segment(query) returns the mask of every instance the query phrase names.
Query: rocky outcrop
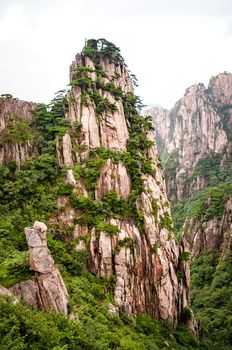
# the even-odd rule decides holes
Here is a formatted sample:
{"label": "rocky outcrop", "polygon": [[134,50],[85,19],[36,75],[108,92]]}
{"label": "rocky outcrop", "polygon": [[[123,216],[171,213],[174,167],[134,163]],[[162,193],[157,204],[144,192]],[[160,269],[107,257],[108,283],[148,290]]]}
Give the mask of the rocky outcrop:
{"label": "rocky outcrop", "polygon": [[156,138],[158,152],[162,155],[164,151],[166,148],[168,142],[168,138],[170,125],[170,120],[169,116],[170,114],[169,110],[166,109],[161,107],[152,107],[154,108],[145,111],[144,114],[147,115],[151,115],[152,117],[155,128],[155,140]]}
{"label": "rocky outcrop", "polygon": [[225,73],[217,75],[216,77],[211,77],[208,89],[210,94],[212,95],[212,99],[216,105],[221,106],[228,106],[232,104],[232,93],[231,95],[232,87],[232,77],[230,73],[225,72]]}
{"label": "rocky outcrop", "polygon": [[68,311],[67,307],[68,301],[68,294],[61,275],[58,268],[54,266],[54,261],[47,247],[46,232],[47,228],[44,223],[36,221],[33,228],[25,228],[26,239],[29,247],[30,263],[31,269],[36,272],[34,279],[21,282],[10,288],[10,290],[18,299],[21,298],[29,305],[40,308],[45,311],[52,311],[61,312],[67,315]]}
{"label": "rocky outcrop", "polygon": [[0,296],[10,297],[15,305],[16,304],[18,303],[18,300],[12,292],[6,288],[0,285]]}
{"label": "rocky outcrop", "polygon": [[[73,237],[78,240],[77,249],[87,249],[90,255],[89,268],[100,277],[115,277],[114,297],[116,306],[130,314],[144,312],[157,319],[177,324],[182,309],[189,305],[188,287],[189,277],[186,273],[187,283],[178,283],[177,272],[180,267],[179,250],[172,232],[169,204],[166,195],[166,191],[152,132],[147,130],[148,120],[138,116],[133,108],[135,100],[131,78],[123,61],[114,62],[106,57],[98,57],[98,51],[92,59],[83,54],[78,54],[70,68],[71,83],[72,87],[67,97],[69,106],[66,117],[70,124],[68,131],[57,145],[59,163],[68,166],[67,181],[73,188],[74,208],[67,198],[59,198],[60,213],[55,219],[65,226],[75,226]],[[133,153],[138,143],[138,136],[142,132],[147,146],[134,155],[129,146],[131,141],[135,143]],[[141,171],[141,163],[145,161],[150,166]],[[84,71],[85,84],[79,78]],[[99,214],[104,216],[104,222],[99,222]],[[110,199],[114,200],[113,205],[109,208]],[[96,214],[87,211],[90,206]],[[134,134],[133,127],[139,130]],[[140,175],[135,175],[137,169]],[[103,208],[100,214],[98,208]]]}
{"label": "rocky outcrop", "polygon": [[177,102],[173,109],[169,113],[165,110],[156,108],[145,112],[152,115],[158,139],[158,143],[163,161],[168,194],[168,198],[174,203],[182,200],[187,197],[191,196],[200,189],[208,185],[208,180],[206,174],[207,170],[201,169],[208,167],[203,163],[216,160],[221,161],[221,167],[231,156],[231,137],[232,115],[232,74],[224,73],[212,78],[207,89],[203,84],[194,85],[187,89],[183,98]]}
{"label": "rocky outcrop", "polygon": [[[80,86],[74,86],[67,97],[69,101],[69,110],[66,116],[72,126],[81,122],[81,129],[79,135],[75,138],[69,133],[65,134],[63,138],[63,146],[61,152],[59,152],[60,158],[62,158],[61,162],[68,166],[72,165],[81,161],[87,156],[90,150],[98,147],[102,147],[120,152],[126,151],[128,133],[122,100],[114,97],[109,91],[102,91],[101,95],[104,101],[109,101],[110,105],[114,105],[114,112],[108,110],[101,119],[99,124],[99,115],[96,114],[96,106],[87,94],[85,103],[82,102],[83,98]],[[123,65],[116,66],[105,59],[101,59],[100,64],[102,70],[104,70],[106,77],[102,79],[102,84],[114,83],[116,87],[120,87],[124,93],[133,92],[132,83],[128,73]],[[95,70],[95,66],[93,61],[89,57],[78,54],[75,59],[70,68],[70,76],[72,81],[75,71],[80,67],[86,67]],[[95,88],[97,81],[97,76],[95,71],[89,71],[89,77],[92,81]]]}
{"label": "rocky outcrop", "polygon": [[27,158],[32,155],[36,152],[33,141],[33,133],[31,128],[31,124],[33,117],[33,111],[37,105],[31,102],[21,101],[17,99],[9,97],[0,97],[0,163],[7,163],[11,161],[15,161],[19,165]]}
{"label": "rocky outcrop", "polygon": [[182,238],[185,249],[190,251],[193,259],[200,255],[200,253],[204,251],[209,252],[221,252],[225,255],[228,250],[231,250],[232,236],[232,197],[230,197],[225,204],[224,209],[222,216],[211,218],[213,219],[203,222],[198,219],[187,219],[184,226]]}

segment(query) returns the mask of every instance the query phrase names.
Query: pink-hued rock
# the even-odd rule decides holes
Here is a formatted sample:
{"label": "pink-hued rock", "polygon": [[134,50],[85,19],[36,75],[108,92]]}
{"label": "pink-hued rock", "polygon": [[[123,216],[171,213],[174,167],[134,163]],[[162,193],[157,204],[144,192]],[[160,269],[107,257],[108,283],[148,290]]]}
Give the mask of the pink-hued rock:
{"label": "pink-hued rock", "polygon": [[47,227],[44,223],[36,221],[32,229],[30,228],[25,228],[25,233],[27,241],[29,247],[30,261],[30,265],[33,270],[40,273],[44,274],[48,273],[53,269],[54,265],[54,261],[47,247],[47,243],[46,234]]}
{"label": "pink-hued rock", "polygon": [[0,285],[0,296],[4,296],[9,297],[11,298],[14,304],[18,303],[18,300],[14,293],[10,290]]}
{"label": "pink-hued rock", "polygon": [[102,166],[101,174],[98,180],[97,187],[96,199],[102,199],[108,192],[112,190],[116,192],[119,196],[125,199],[128,199],[131,189],[131,182],[125,165],[122,161],[117,164],[116,165],[112,159],[108,159],[106,164]]}
{"label": "pink-hued rock", "polygon": [[39,274],[36,279],[37,284],[41,302],[41,306],[43,310],[48,311],[54,311],[63,313],[67,315],[68,313],[67,305],[68,303],[68,293],[66,288],[62,277],[58,268],[54,267],[50,273],[44,274]]}
{"label": "pink-hued rock", "polygon": [[10,290],[18,299],[22,298],[25,302],[27,304],[35,308],[41,307],[40,306],[40,300],[38,292],[38,287],[35,279],[31,280],[23,281],[21,282],[16,284],[10,288]]}
{"label": "pink-hued rock", "polygon": [[204,251],[211,252],[221,252],[226,253],[227,250],[231,248],[232,234],[232,197],[230,197],[225,204],[224,209],[223,215],[217,218],[217,217],[214,218],[205,222],[201,222],[200,220],[192,218],[193,219],[187,219],[184,226],[182,238],[183,242],[186,247],[191,253],[192,258],[197,257],[200,253]]}
{"label": "pink-hued rock", "polygon": [[23,101],[13,98],[6,98],[0,97],[0,164],[9,162],[14,161],[19,165],[27,158],[37,153],[32,140],[28,140],[22,144],[20,142],[2,141],[2,137],[4,134],[7,125],[10,119],[18,119],[23,120],[29,122],[33,119],[33,110],[37,107],[36,103]]}
{"label": "pink-hued rock", "polygon": [[[69,110],[66,116],[70,123],[78,122],[81,123],[81,131],[77,140],[72,140],[68,132],[63,137],[62,145],[63,151],[58,145],[58,157],[60,162],[70,166],[84,159],[88,156],[90,150],[98,147],[102,147],[120,152],[126,151],[128,135],[128,128],[127,128],[123,105],[121,99],[116,99],[110,92],[106,91],[101,92],[102,97],[108,99],[109,102],[115,105],[116,111],[112,112],[110,111],[104,112],[100,118],[101,122],[99,124],[99,116],[96,115],[94,101],[93,103],[87,95],[87,105],[81,104],[81,93],[79,87],[74,86],[69,94],[67,98],[69,102]],[[114,78],[114,84],[121,87],[125,93],[133,92],[133,86],[129,74],[123,65],[116,66],[107,60],[101,60],[102,69],[104,69],[109,78],[105,78],[101,81],[105,83],[110,82],[110,78]],[[82,66],[90,67],[94,69],[95,65],[91,59],[78,54],[75,59],[70,68],[70,75],[71,79],[75,68]],[[92,80],[96,82],[96,72],[90,72],[89,75]],[[76,151],[76,145],[83,148],[83,150]]]}
{"label": "pink-hued rock", "polygon": [[[104,231],[97,232],[95,227],[89,229],[87,225],[75,225],[75,217],[81,216],[79,211],[74,212],[69,203],[64,204],[63,210],[55,219],[70,226],[74,225],[73,238],[78,239],[77,249],[88,249],[90,257],[88,264],[91,271],[102,277],[115,277],[114,299],[116,306],[119,310],[124,310],[130,314],[142,312],[146,313],[157,319],[169,321],[174,324],[178,323],[182,308],[189,304],[189,281],[182,283],[178,283],[177,276],[179,249],[172,234],[169,229],[161,226],[164,216],[170,215],[170,211],[163,175],[159,164],[157,151],[154,140],[154,135],[151,131],[147,137],[155,144],[147,151],[154,174],[143,176],[144,186],[144,191],[138,196],[136,205],[143,218],[142,228],[129,216],[124,218],[116,217],[106,219],[106,224],[118,226],[119,233],[112,235]],[[67,132],[63,139],[63,156],[58,145],[58,160],[68,166],[67,182],[73,185],[78,197],[89,197],[90,195],[84,184],[84,179],[73,179],[72,166],[82,163],[92,150],[100,146],[105,149],[120,153],[127,151],[127,143],[129,136],[128,127],[129,123],[125,115],[122,100],[109,92],[98,90],[100,95],[118,108],[115,112],[103,112],[102,117],[96,114],[94,103],[86,96],[87,105],[81,104],[81,91],[79,87],[73,86],[69,94],[69,107],[66,116],[70,123],[79,122],[81,126],[79,133],[75,137]],[[101,201],[110,190],[117,193],[118,197],[128,201],[132,188],[132,181],[127,168],[123,161],[116,162],[109,157],[101,167],[94,198]],[[108,77],[101,80],[105,83],[112,81],[126,93],[133,93],[133,86],[128,72],[123,64],[114,65],[107,60],[100,60],[100,66],[106,73]],[[78,54],[71,66],[71,80],[73,75],[73,69],[82,66],[95,68],[95,63],[91,59]],[[96,72],[90,72],[89,77],[96,82]],[[154,213],[154,200],[157,205],[157,213]],[[190,277],[186,271],[186,279]],[[88,236],[87,240],[83,239]]]}
{"label": "pink-hued rock", "polygon": [[231,105],[232,103],[232,74],[225,72],[222,74],[220,74],[215,77],[211,77],[209,85],[210,91],[213,96],[215,102],[219,105]]}
{"label": "pink-hued rock", "polygon": [[21,298],[30,306],[40,308],[45,311],[54,311],[68,314],[67,303],[68,305],[68,293],[61,275],[59,269],[54,265],[54,261],[47,246],[47,242],[46,235],[47,227],[44,223],[36,221],[34,224],[33,228],[25,228],[25,233],[27,241],[29,247],[30,263],[31,268],[36,272],[35,277],[31,280],[29,280],[18,283],[10,288],[10,290],[18,299]]}
{"label": "pink-hued rock", "polygon": [[[192,195],[199,190],[208,185],[207,180],[204,176],[196,174],[192,180],[191,177],[194,173],[194,170],[199,161],[204,159],[212,154],[221,154],[223,157],[220,165],[223,166],[232,154],[232,147],[227,135],[228,131],[232,126],[232,74],[226,73],[222,73],[215,77],[212,77],[207,88],[202,84],[193,85],[187,89],[183,97],[175,105],[170,112],[162,108],[153,108],[145,112],[146,115],[152,115],[156,132],[160,154],[164,157],[164,168],[167,167],[166,174],[166,180],[168,195],[169,199],[174,203]],[[189,183],[185,180],[190,179]]]}

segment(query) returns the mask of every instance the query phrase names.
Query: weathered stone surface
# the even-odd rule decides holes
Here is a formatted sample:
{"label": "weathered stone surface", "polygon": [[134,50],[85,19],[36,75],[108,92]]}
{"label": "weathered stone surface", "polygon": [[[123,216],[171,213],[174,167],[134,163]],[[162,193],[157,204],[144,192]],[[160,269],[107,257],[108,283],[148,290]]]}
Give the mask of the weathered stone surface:
{"label": "weathered stone surface", "polygon": [[73,187],[77,186],[77,183],[73,174],[72,168],[71,170],[70,168],[67,172],[67,184],[69,184],[73,186]]}
{"label": "weathered stone surface", "polygon": [[[165,184],[158,160],[157,150],[155,145],[147,150],[155,176],[144,175],[144,190],[137,200],[137,207],[143,218],[143,229],[139,228],[131,217],[119,218],[109,218],[105,221],[109,225],[116,225],[119,229],[119,233],[110,236],[106,231],[97,232],[94,227],[90,229],[87,225],[75,225],[75,217],[80,217],[80,212],[74,210],[62,198],[62,212],[55,218],[66,226],[75,226],[73,237],[78,240],[77,249],[88,249],[90,256],[88,264],[91,271],[102,277],[115,277],[114,297],[117,309],[124,310],[131,314],[144,312],[158,319],[169,321],[175,324],[178,322],[182,308],[189,304],[188,283],[179,284],[177,278],[178,260],[179,250],[170,229],[161,226],[164,216],[170,216],[170,209],[166,194]],[[59,161],[69,166],[81,163],[89,154],[91,150],[99,146],[120,153],[127,150],[128,128],[121,99],[108,92],[98,90],[102,97],[106,98],[118,108],[116,112],[103,112],[101,118],[96,114],[93,102],[87,97],[87,105],[81,104],[81,91],[79,87],[73,86],[69,94],[69,108],[66,116],[70,123],[78,122],[82,124],[78,135],[72,137],[67,133],[63,139],[63,155],[60,147],[57,147]],[[109,191],[115,191],[120,198],[128,200],[132,186],[132,182],[125,164],[121,161],[117,162],[110,158],[102,165],[94,197],[100,201]],[[106,73],[108,77],[103,79],[105,83],[112,81],[126,93],[133,92],[133,86],[128,72],[123,64],[114,65],[107,60],[100,60],[100,66]],[[74,185],[74,191],[80,197],[89,195],[82,179],[74,179],[70,168],[67,175],[67,183]],[[71,66],[70,75],[72,80],[73,69],[83,66],[95,69],[95,63],[91,59],[78,54]],[[96,73],[91,71],[89,75],[93,81],[96,81]],[[151,131],[147,137],[154,142],[154,136]],[[84,242],[87,235],[91,237],[89,243]],[[157,205],[157,213],[154,213],[154,201]],[[186,280],[190,276],[186,272]]]}
{"label": "weathered stone surface", "polygon": [[35,103],[23,101],[13,98],[0,98],[0,164],[9,162],[14,161],[19,165],[27,158],[37,153],[32,141],[28,140],[23,143],[9,141],[11,140],[4,141],[4,132],[8,123],[11,118],[15,119],[19,118],[25,121],[31,121],[33,117],[33,111],[37,105]]}
{"label": "weathered stone surface", "polygon": [[199,174],[195,174],[194,171],[199,161],[203,160],[208,156],[217,154],[222,156],[221,166],[223,166],[232,153],[231,143],[228,139],[228,131],[232,126],[232,74],[224,73],[212,78],[207,89],[203,84],[193,85],[187,89],[183,98],[178,101],[170,112],[161,108],[153,108],[145,113],[153,116],[154,124],[158,141],[159,150],[163,157],[164,165],[167,169],[165,173],[169,199],[174,203],[192,195],[200,189],[208,185],[207,178]]}
{"label": "weathered stone surface", "polygon": [[18,299],[22,298],[26,303],[27,304],[35,308],[40,307],[40,300],[38,292],[38,287],[34,278],[33,280],[29,280],[18,283],[10,288],[10,290]]}
{"label": "weathered stone surface", "polygon": [[44,273],[42,274],[48,273],[52,270],[54,266],[54,262],[47,247],[46,233],[47,227],[44,223],[36,221],[32,229],[30,228],[25,228],[25,233],[27,241],[29,248],[30,260],[30,264],[32,269],[37,272]]}
{"label": "weathered stone surface", "polygon": [[96,198],[101,200],[108,192],[112,190],[116,192],[119,196],[125,199],[128,199],[131,189],[131,182],[125,165],[121,161],[116,165],[112,159],[108,159],[106,165],[103,165],[100,177],[99,177],[97,185]]}
{"label": "weathered stone surface", "polygon": [[119,311],[118,307],[116,307],[112,304],[110,303],[108,306],[109,313],[114,314],[118,314],[119,312]]}
{"label": "weathered stone surface", "polygon": [[202,222],[196,219],[187,219],[185,223],[182,238],[185,246],[191,253],[192,258],[197,257],[202,251],[215,252],[223,252],[227,250],[231,243],[232,233],[232,196],[227,201],[225,205],[223,215],[220,217],[211,219],[211,220],[202,223]]}
{"label": "weathered stone surface", "polygon": [[232,104],[232,74],[225,72],[222,74],[220,74],[215,77],[210,78],[209,88],[210,92],[212,95],[215,102],[219,105],[226,105],[228,106]]}
{"label": "weathered stone surface", "polygon": [[10,288],[10,291],[18,298],[22,298],[29,306],[36,307],[43,309],[45,311],[52,311],[61,312],[67,315],[68,311],[67,307],[68,301],[68,293],[61,275],[57,267],[55,267],[53,259],[47,246],[46,231],[47,227],[43,222],[35,221],[33,228],[25,228],[25,233],[27,241],[29,247],[30,261],[31,268],[36,272],[35,277],[31,280],[24,281],[17,284]]}
{"label": "weathered stone surface", "polygon": [[68,293],[61,275],[59,269],[54,267],[53,266],[53,270],[49,273],[43,274],[39,274],[36,279],[37,284],[40,298],[41,306],[43,310],[48,311],[54,311],[63,313],[68,315],[67,303],[68,305]]}
{"label": "weathered stone surface", "polygon": [[15,293],[13,293],[8,289],[0,285],[0,296],[7,296],[11,297],[14,304],[15,304],[19,301],[18,300],[14,294]]}
{"label": "weathered stone surface", "polygon": [[[104,112],[102,116],[100,125],[98,122],[98,117],[95,112],[94,103],[87,97],[88,106],[84,105],[81,105],[81,91],[79,87],[75,86],[72,89],[68,97],[69,102],[69,110],[67,114],[67,118],[71,124],[78,121],[82,125],[80,134],[76,140],[72,140],[68,133],[64,135],[62,145],[63,149],[61,153],[58,145],[58,157],[61,163],[63,163],[68,166],[80,161],[87,157],[90,150],[101,146],[102,147],[120,152],[126,151],[128,132],[123,106],[121,99],[116,99],[112,94],[107,91],[102,91],[102,97],[108,99],[111,103],[115,104],[116,110],[115,112]],[[124,92],[133,92],[133,86],[129,74],[123,65],[116,66],[116,65],[102,59],[100,63],[101,66],[109,77],[102,79],[104,83],[110,82],[112,78],[116,86],[120,86]],[[72,80],[73,70],[78,67],[85,66],[95,69],[95,65],[91,60],[91,59],[78,54],[75,59],[70,68],[70,76]],[[96,81],[96,72],[90,72],[89,74],[92,80]],[[78,145],[79,150],[82,149],[81,151],[76,151],[76,145]]]}

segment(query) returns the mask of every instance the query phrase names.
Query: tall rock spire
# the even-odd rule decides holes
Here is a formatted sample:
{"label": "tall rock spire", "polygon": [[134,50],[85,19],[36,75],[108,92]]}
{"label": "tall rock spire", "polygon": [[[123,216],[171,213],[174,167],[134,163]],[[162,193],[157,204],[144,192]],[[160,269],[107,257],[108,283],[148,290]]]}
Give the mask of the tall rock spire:
{"label": "tall rock spire", "polygon": [[[74,187],[70,203],[64,202],[60,220],[68,219],[70,225],[75,225],[73,236],[78,240],[77,249],[87,249],[89,253],[89,266],[91,271],[102,277],[114,279],[114,298],[119,309],[132,313],[144,312],[155,318],[177,323],[182,309],[189,305],[188,286],[189,280],[186,268],[181,268],[182,262],[178,259],[179,253],[172,230],[172,222],[160,163],[158,157],[150,118],[140,116],[138,110],[141,105],[139,98],[133,93],[133,82],[134,76],[130,75],[117,47],[103,39],[87,41],[82,53],[77,55],[70,68],[71,90],[67,95],[68,107],[66,117],[70,124],[68,131],[57,144],[59,162],[68,167],[67,182]],[[177,273],[179,276],[182,270],[182,282],[178,282]]]}

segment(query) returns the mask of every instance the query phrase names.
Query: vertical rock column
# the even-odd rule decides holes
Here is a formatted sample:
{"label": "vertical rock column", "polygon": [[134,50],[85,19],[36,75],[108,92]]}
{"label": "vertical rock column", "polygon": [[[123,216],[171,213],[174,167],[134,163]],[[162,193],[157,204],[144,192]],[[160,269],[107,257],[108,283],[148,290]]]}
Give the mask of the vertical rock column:
{"label": "vertical rock column", "polygon": [[[57,220],[75,227],[73,237],[79,240],[77,249],[86,249],[89,253],[89,269],[100,277],[114,278],[114,301],[120,311],[125,311],[129,314],[145,313],[158,320],[164,320],[175,325],[179,320],[183,303],[179,303],[182,296],[187,305],[188,291],[188,284],[180,286],[177,279],[179,250],[172,232],[169,203],[166,194],[165,186],[156,148],[151,122],[140,115],[136,108],[139,102],[133,91],[132,80],[123,61],[114,62],[101,54],[98,61],[83,54],[77,55],[71,67],[71,90],[67,97],[69,107],[66,116],[70,126],[57,148],[59,162],[68,168],[67,182],[74,187],[71,202],[69,198]],[[110,209],[107,213],[100,209],[105,207],[107,202]],[[118,208],[112,204],[112,194]],[[93,207],[92,211],[87,207],[86,202]],[[90,178],[96,182],[91,187]],[[80,170],[79,176],[74,170]],[[96,51],[96,57],[100,53]]]}
{"label": "vertical rock column", "polygon": [[53,259],[47,246],[46,231],[47,227],[44,223],[36,221],[34,224],[33,228],[25,228],[25,233],[27,241],[29,247],[30,261],[31,268],[36,272],[36,284],[37,294],[39,302],[39,306],[45,311],[52,311],[61,312],[67,315],[68,294],[64,282],[60,273],[59,269],[55,267]]}

